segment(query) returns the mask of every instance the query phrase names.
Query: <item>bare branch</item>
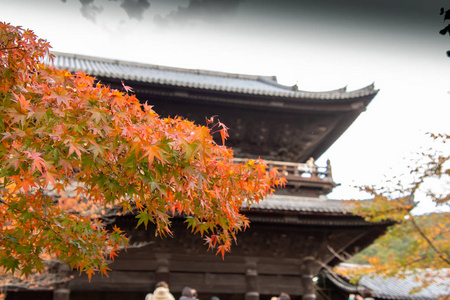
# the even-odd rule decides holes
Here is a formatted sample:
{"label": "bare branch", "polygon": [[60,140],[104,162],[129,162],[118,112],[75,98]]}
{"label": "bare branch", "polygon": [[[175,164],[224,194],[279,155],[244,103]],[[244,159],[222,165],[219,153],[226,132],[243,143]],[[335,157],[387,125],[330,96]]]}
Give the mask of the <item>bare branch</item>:
{"label": "bare branch", "polygon": [[444,255],[434,244],[421,229],[415,221],[413,216],[412,218],[411,216],[410,220],[414,227],[417,231],[426,241],[430,247],[432,249],[437,253],[440,259],[450,266],[450,260],[447,259]]}

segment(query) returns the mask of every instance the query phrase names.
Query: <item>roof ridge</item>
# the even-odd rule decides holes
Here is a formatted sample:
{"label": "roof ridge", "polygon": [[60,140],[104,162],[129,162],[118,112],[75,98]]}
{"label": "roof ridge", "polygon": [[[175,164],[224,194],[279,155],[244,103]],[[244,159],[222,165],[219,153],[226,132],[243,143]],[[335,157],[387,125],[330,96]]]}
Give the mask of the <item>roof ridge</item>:
{"label": "roof ridge", "polygon": [[353,90],[347,93],[351,94],[352,93],[359,93],[363,92],[377,94],[379,91],[379,89],[375,89],[374,84],[376,83],[372,82],[371,84],[366,86],[359,89]]}
{"label": "roof ridge", "polygon": [[298,87],[296,84],[292,86],[283,85],[277,82],[277,80],[276,76],[266,77],[268,76],[258,76],[257,80],[264,83],[280,88],[282,88],[291,91],[298,91]]}
{"label": "roof ridge", "polygon": [[[173,67],[110,59],[84,55],[67,53],[52,51],[51,53],[56,57],[52,64],[71,69],[75,68],[90,73],[94,76],[101,76],[131,80],[156,84],[160,84],[208,90],[231,92],[262,96],[279,97],[290,99],[300,99],[304,98],[321,101],[322,100],[342,100],[359,101],[365,97],[372,97],[376,95],[378,91],[374,89],[374,82],[370,85],[354,91],[347,91],[347,87],[345,87],[329,91],[313,91],[299,90],[297,84],[290,86],[283,85],[277,82],[277,77],[273,76],[253,75],[204,70]],[[353,109],[361,109],[357,107]]]}
{"label": "roof ridge", "polygon": [[[331,90],[321,91],[307,91],[305,92],[316,94],[326,93],[329,94],[338,94],[347,93],[347,86],[345,86],[343,87]],[[304,91],[303,89],[302,91]]]}
{"label": "roof ridge", "polygon": [[55,51],[50,52],[58,56],[71,58],[78,59],[90,60],[92,61],[110,63],[119,65],[132,66],[146,68],[150,68],[160,70],[165,70],[169,71],[189,73],[194,74],[215,76],[219,77],[234,78],[257,80],[263,79],[269,81],[276,82],[276,76],[255,75],[234,73],[215,71],[200,69],[195,69],[176,67],[159,65],[146,63],[142,63],[130,61],[119,60],[79,54],[68,53]]}

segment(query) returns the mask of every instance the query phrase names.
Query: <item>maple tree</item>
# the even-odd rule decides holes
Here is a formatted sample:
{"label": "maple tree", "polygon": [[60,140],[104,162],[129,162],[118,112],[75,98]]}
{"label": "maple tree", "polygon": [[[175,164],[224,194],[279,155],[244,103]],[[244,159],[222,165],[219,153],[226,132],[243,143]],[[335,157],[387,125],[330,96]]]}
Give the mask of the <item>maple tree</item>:
{"label": "maple tree", "polygon": [[[387,233],[376,241],[372,248],[359,256],[358,260],[367,263],[365,268],[348,269],[344,270],[345,275],[356,275],[356,279],[363,275],[369,274],[402,277],[406,274],[417,274],[423,285],[417,291],[433,282],[433,276],[423,276],[424,272],[437,274],[436,270],[440,270],[439,275],[450,277],[450,214],[448,210],[450,206],[450,157],[446,143],[449,139],[450,135],[444,134],[430,134],[435,143],[434,148],[420,154],[418,159],[410,169],[408,178],[380,188],[372,187],[362,188],[374,196],[370,201],[351,201],[354,206],[353,212],[372,222],[377,222],[387,220],[396,221],[395,225],[389,228]],[[430,200],[437,208],[448,208],[437,212],[418,213],[415,209],[421,201]],[[401,247],[398,251],[388,251],[394,245]],[[373,249],[381,249],[386,250],[374,252]],[[342,273],[342,268],[337,270]]]}
{"label": "maple tree", "polygon": [[[171,217],[177,215],[186,216],[187,227],[204,236],[207,245],[223,255],[229,249],[238,232],[249,225],[248,219],[238,211],[243,202],[256,203],[272,191],[275,185],[283,184],[284,179],[278,177],[275,169],[269,171],[263,160],[251,160],[238,164],[233,163],[233,153],[231,149],[215,143],[211,134],[219,133],[223,143],[228,135],[226,125],[214,120],[207,126],[200,126],[182,118],[161,118],[148,104],[141,104],[131,92],[131,88],[124,86],[124,92],[115,90],[96,82],[94,78],[82,72],[71,73],[66,70],[58,70],[41,62],[52,58],[49,44],[30,31],[0,22],[0,236],[0,268],[6,274],[17,272],[22,276],[42,272],[46,261],[55,260],[87,274],[89,278],[95,273],[108,274],[108,263],[127,242],[123,232],[116,225],[108,231],[102,219],[107,213],[136,213],[137,224],[147,227],[149,222],[156,224],[156,234],[170,235]],[[54,197],[55,194],[63,195],[70,190],[76,197]]]}

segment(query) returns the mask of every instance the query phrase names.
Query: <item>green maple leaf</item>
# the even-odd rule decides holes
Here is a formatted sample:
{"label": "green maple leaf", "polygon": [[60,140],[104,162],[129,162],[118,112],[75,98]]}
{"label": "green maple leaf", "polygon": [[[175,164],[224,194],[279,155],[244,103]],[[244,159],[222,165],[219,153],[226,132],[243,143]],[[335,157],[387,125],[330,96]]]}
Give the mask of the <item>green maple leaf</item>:
{"label": "green maple leaf", "polygon": [[153,221],[151,216],[146,212],[142,212],[135,217],[140,220],[138,222],[136,228],[142,224],[143,222],[145,227],[147,230],[147,226],[149,221]]}

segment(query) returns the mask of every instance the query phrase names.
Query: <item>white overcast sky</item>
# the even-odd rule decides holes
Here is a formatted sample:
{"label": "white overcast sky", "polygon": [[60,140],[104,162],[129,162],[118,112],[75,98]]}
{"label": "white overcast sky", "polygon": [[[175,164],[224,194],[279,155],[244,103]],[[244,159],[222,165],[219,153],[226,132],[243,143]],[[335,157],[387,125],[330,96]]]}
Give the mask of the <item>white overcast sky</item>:
{"label": "white overcast sky", "polygon": [[290,85],[297,83],[300,89],[314,91],[334,89],[347,86],[350,91],[373,83],[380,91],[368,108],[331,148],[318,160],[318,164],[324,164],[327,157],[331,160],[335,182],[342,184],[328,197],[338,199],[361,197],[352,186],[378,184],[388,175],[401,173],[408,157],[427,143],[426,131],[449,133],[450,91],[449,71],[450,61],[445,52],[450,49],[450,36],[441,36],[438,31],[448,25],[439,14],[441,7],[450,8],[447,0],[325,0],[321,1],[303,0],[227,0],[16,0],[0,0],[0,20],[32,29],[41,37],[47,39],[56,51],[170,66],[249,74],[276,75],[280,83]]}

